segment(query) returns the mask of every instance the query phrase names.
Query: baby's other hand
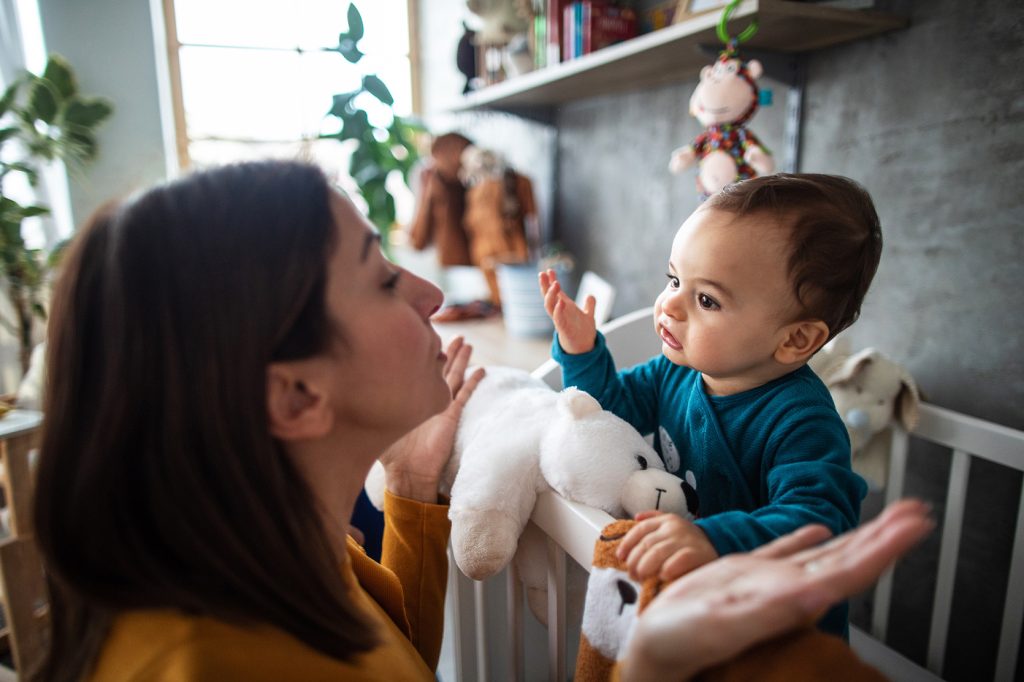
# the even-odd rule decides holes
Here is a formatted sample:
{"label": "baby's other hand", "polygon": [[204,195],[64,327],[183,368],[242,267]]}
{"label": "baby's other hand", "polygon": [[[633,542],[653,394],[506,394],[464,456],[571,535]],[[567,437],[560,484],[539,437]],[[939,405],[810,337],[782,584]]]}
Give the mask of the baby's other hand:
{"label": "baby's other hand", "polygon": [[665,581],[670,581],[715,559],[719,556],[705,534],[699,527],[675,514],[653,511],[645,511],[636,515],[637,524],[626,534],[617,550],[619,561],[625,561],[630,576],[638,581],[655,576]]}
{"label": "baby's other hand", "polygon": [[563,350],[571,354],[580,354],[588,352],[593,349],[596,335],[596,325],[594,313],[596,299],[592,296],[588,296],[583,309],[579,308],[574,301],[565,294],[553,269],[549,269],[538,274],[546,312],[553,321],[559,336],[559,342]]}

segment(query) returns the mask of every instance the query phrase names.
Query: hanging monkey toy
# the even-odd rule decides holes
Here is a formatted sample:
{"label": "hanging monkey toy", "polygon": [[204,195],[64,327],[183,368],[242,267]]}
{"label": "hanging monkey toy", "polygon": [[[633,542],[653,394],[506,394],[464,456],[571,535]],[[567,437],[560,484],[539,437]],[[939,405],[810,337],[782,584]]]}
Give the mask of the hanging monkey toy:
{"label": "hanging monkey toy", "polygon": [[729,38],[725,22],[740,0],[734,0],[724,11],[718,27],[718,36],[726,45],[715,64],[702,68],[699,82],[690,99],[690,112],[706,129],[688,145],[674,150],[668,167],[674,173],[679,173],[699,162],[697,188],[704,198],[717,192],[730,183],[773,172],[774,164],[770,153],[745,126],[757,111],[760,103],[760,92],[756,81],[763,73],[762,65],[756,59],[745,62],[738,55],[738,45],[756,34],[757,24],[753,23],[736,38]]}

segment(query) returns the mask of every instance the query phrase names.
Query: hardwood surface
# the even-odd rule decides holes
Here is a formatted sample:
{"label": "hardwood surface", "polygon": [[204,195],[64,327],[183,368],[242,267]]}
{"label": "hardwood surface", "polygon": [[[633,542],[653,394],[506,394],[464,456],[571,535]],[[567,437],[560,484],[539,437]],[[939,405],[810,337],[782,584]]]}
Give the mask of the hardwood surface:
{"label": "hardwood surface", "polygon": [[474,365],[503,365],[531,371],[550,358],[551,334],[538,337],[518,337],[508,333],[500,315],[481,320],[472,320],[448,323],[434,323],[434,327],[445,343],[456,335],[462,335],[474,348],[472,361]]}

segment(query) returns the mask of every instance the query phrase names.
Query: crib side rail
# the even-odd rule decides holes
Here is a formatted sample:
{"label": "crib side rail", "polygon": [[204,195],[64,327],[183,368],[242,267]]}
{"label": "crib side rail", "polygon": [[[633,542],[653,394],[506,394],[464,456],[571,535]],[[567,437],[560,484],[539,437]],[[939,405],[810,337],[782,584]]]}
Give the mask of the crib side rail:
{"label": "crib side rail", "polygon": [[[921,403],[919,423],[912,433],[895,427],[892,440],[889,483],[886,495],[887,503],[903,497],[909,442],[914,439],[935,443],[952,451],[952,464],[947,487],[936,583],[929,634],[927,668],[937,675],[941,675],[944,661],[961,533],[963,526],[971,459],[977,457],[1024,472],[1024,432],[962,414],[930,404]],[[1016,668],[1024,609],[1024,491],[1019,502],[1012,550],[1010,570],[997,657],[995,680],[1012,679]],[[875,593],[871,635],[879,641],[885,642],[891,601],[893,575],[891,569],[879,581]]]}

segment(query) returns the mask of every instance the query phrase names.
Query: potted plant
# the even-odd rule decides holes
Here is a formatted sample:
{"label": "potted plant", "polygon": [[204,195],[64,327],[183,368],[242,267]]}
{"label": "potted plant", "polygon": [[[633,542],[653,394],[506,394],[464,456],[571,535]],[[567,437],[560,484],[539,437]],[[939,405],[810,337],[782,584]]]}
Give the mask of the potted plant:
{"label": "potted plant", "polygon": [[[328,114],[341,120],[341,129],[336,133],[321,135],[321,138],[336,139],[342,142],[353,141],[354,149],[350,159],[349,172],[367,206],[368,218],[381,233],[384,249],[388,247],[388,234],[396,220],[396,210],[394,198],[386,185],[388,177],[395,171],[400,172],[404,182],[408,185],[410,173],[419,156],[413,137],[421,127],[395,114],[392,109],[394,102],[391,92],[378,76],[369,73],[363,77],[360,87],[352,91],[334,95],[332,106]],[[364,26],[361,14],[355,4],[350,4],[347,12],[348,30],[339,35],[339,43],[336,49],[351,64],[359,62],[365,54],[357,47],[364,34]],[[370,95],[386,109],[385,121],[381,121],[367,110],[364,95]]]}
{"label": "potted plant", "polygon": [[50,209],[39,205],[23,205],[8,194],[7,179],[16,173],[24,176],[33,187],[37,185],[41,165],[57,160],[65,161],[71,171],[96,157],[97,147],[94,129],[112,114],[112,105],[105,99],[80,95],[71,66],[59,55],[50,55],[42,76],[27,72],[12,82],[0,98],[0,272],[16,318],[14,322],[0,318],[0,323],[14,334],[19,342],[22,373],[27,371],[33,343],[34,319],[46,319],[42,296],[48,277],[63,244],[51,249],[29,248],[21,229],[25,219],[48,214]]}

